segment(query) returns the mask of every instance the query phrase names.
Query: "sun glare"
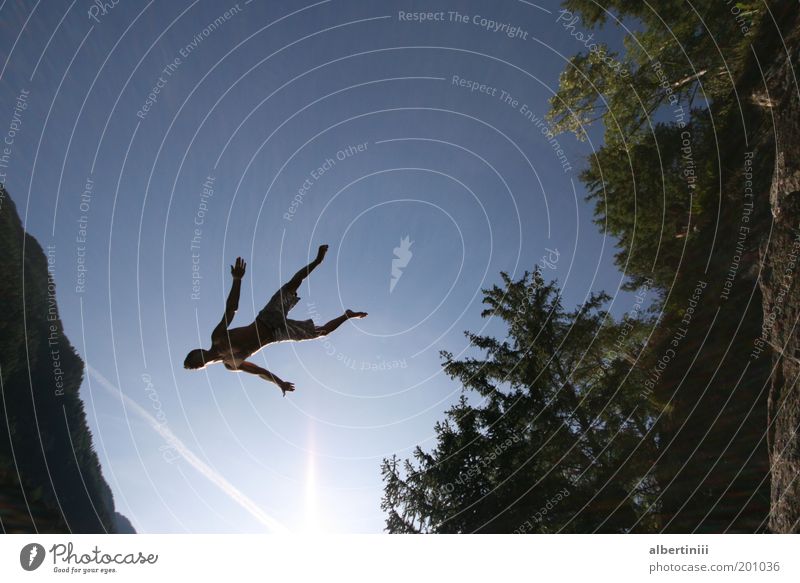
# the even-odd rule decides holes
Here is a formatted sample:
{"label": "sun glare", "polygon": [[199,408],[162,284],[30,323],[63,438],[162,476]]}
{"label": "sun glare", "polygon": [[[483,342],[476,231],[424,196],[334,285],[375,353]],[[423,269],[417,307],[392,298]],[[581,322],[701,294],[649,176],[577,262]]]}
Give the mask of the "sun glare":
{"label": "sun glare", "polygon": [[305,485],[305,513],[302,533],[307,534],[318,534],[323,532],[323,528],[320,519],[318,508],[318,498],[316,478],[316,465],[315,454],[313,446],[313,434],[310,439],[311,446],[308,453],[307,458]]}

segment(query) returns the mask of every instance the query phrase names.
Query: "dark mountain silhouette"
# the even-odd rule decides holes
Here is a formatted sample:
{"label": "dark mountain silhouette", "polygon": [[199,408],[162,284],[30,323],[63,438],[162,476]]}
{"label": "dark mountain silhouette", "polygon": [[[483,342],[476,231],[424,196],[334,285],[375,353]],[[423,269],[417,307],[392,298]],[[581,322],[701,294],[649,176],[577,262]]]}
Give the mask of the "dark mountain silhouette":
{"label": "dark mountain silhouette", "polygon": [[94,449],[79,391],[83,376],[83,362],[64,334],[57,307],[54,282],[48,271],[48,257],[36,239],[24,231],[14,204],[4,188],[0,187],[0,290],[4,305],[0,315],[0,424],[0,524],[5,533],[53,533],[134,532],[128,520],[115,512],[112,493],[104,478]]}
{"label": "dark mountain silhouette", "polygon": [[136,532],[134,528],[128,519],[123,515],[115,511],[114,516],[115,529],[117,533],[122,534],[135,534]]}

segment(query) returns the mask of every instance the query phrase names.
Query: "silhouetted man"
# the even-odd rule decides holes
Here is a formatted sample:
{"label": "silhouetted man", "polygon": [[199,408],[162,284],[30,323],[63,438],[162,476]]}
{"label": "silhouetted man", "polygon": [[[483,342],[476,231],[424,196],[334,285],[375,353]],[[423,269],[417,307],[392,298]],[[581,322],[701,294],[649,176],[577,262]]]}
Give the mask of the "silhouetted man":
{"label": "silhouetted man", "polygon": [[276,342],[309,340],[325,336],[337,328],[349,318],[366,318],[367,313],[348,310],[342,315],[321,326],[316,326],[313,320],[292,320],[287,317],[288,313],[299,301],[297,291],[301,283],[323,260],[329,245],[321,245],[315,260],[295,274],[290,281],[281,287],[259,313],[254,322],[245,327],[229,328],[238,306],[242,279],[247,265],[240,256],[231,268],[233,282],[226,304],[225,314],[210,336],[212,344],[210,350],[196,349],[188,353],[183,366],[188,369],[200,369],[210,364],[221,362],[230,370],[251,373],[276,384],[284,393],[294,390],[294,384],[281,379],[274,374],[246,360],[250,356],[268,344]]}

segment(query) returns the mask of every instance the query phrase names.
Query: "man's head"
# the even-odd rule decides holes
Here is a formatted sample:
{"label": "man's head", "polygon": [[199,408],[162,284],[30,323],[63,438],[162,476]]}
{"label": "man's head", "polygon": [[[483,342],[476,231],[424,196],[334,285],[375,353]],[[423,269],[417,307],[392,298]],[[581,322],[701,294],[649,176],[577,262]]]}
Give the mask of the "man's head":
{"label": "man's head", "polygon": [[195,349],[190,351],[186,357],[184,363],[184,368],[189,369],[200,369],[213,362],[215,356],[213,352],[202,349]]}

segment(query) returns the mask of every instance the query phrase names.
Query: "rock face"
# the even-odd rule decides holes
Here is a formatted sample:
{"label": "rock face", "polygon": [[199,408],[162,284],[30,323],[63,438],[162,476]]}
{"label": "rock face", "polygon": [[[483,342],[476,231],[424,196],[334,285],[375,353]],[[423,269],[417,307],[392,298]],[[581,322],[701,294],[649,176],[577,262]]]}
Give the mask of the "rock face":
{"label": "rock face", "polygon": [[58,313],[55,285],[47,264],[59,258],[55,248],[47,248],[47,255],[36,239],[24,232],[14,204],[0,185],[0,295],[3,304],[0,313],[0,475],[0,525],[5,533],[73,533],[118,532],[121,526],[128,532],[132,531],[131,524],[115,513],[112,493],[104,478],[95,452],[79,392],[83,376],[83,363],[66,336]]}
{"label": "rock face", "polygon": [[[800,444],[797,433],[800,426],[800,360],[800,347],[798,343],[800,309],[800,286],[795,280],[800,274],[800,236],[796,219],[800,216],[800,197],[796,191],[785,201],[782,213],[794,217],[794,225],[788,220],[776,220],[771,239],[765,249],[761,286],[764,299],[765,334],[774,351],[773,362],[774,368],[768,402],[768,439],[772,478],[770,524],[771,531],[783,533],[800,532]],[[790,268],[795,272],[790,275],[785,272]]]}
{"label": "rock face", "polygon": [[773,352],[773,371],[768,404],[768,440],[771,469],[771,508],[769,525],[772,531],[782,533],[800,533],[800,444],[797,433],[800,428],[800,323],[800,203],[800,71],[797,64],[800,57],[800,10],[796,3],[787,3],[777,21],[782,29],[783,43],[777,47],[774,58],[764,64],[766,87],[762,95],[767,113],[774,123],[766,148],[771,147],[775,155],[774,171],[769,197],[773,220],[770,232],[765,234],[761,247],[762,271],[760,281],[763,298],[764,327],[761,340],[770,346]]}

